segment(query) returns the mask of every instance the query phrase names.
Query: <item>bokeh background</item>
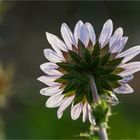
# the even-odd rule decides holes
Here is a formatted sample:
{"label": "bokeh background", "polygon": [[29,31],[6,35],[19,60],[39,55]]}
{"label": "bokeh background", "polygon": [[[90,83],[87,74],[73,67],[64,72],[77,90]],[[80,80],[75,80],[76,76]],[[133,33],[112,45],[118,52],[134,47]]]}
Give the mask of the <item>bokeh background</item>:
{"label": "bokeh background", "polygon": [[[50,47],[45,36],[45,31],[55,34],[61,38],[60,33],[60,27],[63,22],[65,22],[73,29],[76,22],[80,19],[86,22],[91,22],[95,29],[97,35],[99,35],[103,24],[107,19],[112,18],[114,25],[114,29],[120,26],[124,28],[124,34],[129,37],[128,43],[126,45],[125,49],[140,44],[140,1],[131,2],[133,1],[114,1],[116,2],[106,1],[76,1],[78,2],[70,1],[69,2],[63,1],[32,1],[28,2],[14,1],[0,1],[0,79],[0,139],[43,139],[79,139],[78,135],[81,132],[87,131],[89,127],[89,123],[87,122],[83,124],[81,118],[75,121],[71,120],[69,108],[64,114],[61,120],[58,120],[56,114],[56,109],[49,109],[45,107],[47,97],[39,95],[39,90],[46,85],[44,85],[35,79],[44,73],[40,71],[39,65],[47,61],[46,60],[43,54],[43,49]],[[111,127],[109,134],[110,139],[140,139],[140,73],[137,73],[134,80],[130,83],[135,91],[133,94],[127,95],[118,95],[120,102],[117,106],[113,107],[113,115],[110,119],[109,123]],[[140,55],[133,59],[136,60],[140,60]]]}

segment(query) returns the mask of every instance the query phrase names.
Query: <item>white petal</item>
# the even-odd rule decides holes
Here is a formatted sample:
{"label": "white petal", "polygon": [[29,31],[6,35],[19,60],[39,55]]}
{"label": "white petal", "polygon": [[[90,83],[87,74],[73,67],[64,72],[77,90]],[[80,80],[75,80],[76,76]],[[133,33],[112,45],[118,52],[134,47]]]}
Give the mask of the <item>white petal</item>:
{"label": "white petal", "polygon": [[72,50],[72,44],[76,46],[76,44],[77,46],[76,41],[71,31],[67,25],[68,24],[63,23],[61,27],[61,33],[64,40],[69,50]]}
{"label": "white petal", "polygon": [[71,118],[74,120],[78,119],[83,108],[83,107],[82,103],[79,103],[74,106],[72,104],[71,113]]}
{"label": "white petal", "polygon": [[55,85],[53,86],[47,87],[40,90],[40,94],[43,95],[47,96],[51,96],[63,90],[59,89],[61,87],[59,85]]}
{"label": "white petal", "polygon": [[119,101],[115,94],[113,93],[111,93],[111,97],[110,102],[111,102],[113,106],[118,104],[119,102]]}
{"label": "white petal", "polygon": [[58,51],[62,50],[66,52],[68,51],[66,46],[63,41],[62,41],[56,36],[50,33],[46,32],[46,36],[48,41],[56,52],[60,52]]}
{"label": "white petal", "polygon": [[93,26],[89,23],[85,23],[85,25],[87,28],[90,40],[92,41],[93,45],[93,47],[96,42],[96,36]]}
{"label": "white petal", "polygon": [[91,124],[95,125],[95,119],[94,119],[92,114],[91,113],[91,108],[89,104],[88,105],[88,118]]}
{"label": "white petal", "polygon": [[46,103],[46,107],[51,108],[57,107],[61,105],[64,95],[60,94],[63,92],[61,90],[60,92],[54,95],[53,95],[50,97],[49,98]]}
{"label": "white petal", "polygon": [[85,102],[83,108],[83,119],[82,117],[83,121],[84,122],[85,122],[88,116],[88,113],[87,102]]}
{"label": "white petal", "polygon": [[36,79],[39,81],[40,81],[45,84],[49,86],[60,85],[59,83],[55,82],[54,81],[61,76],[56,75],[58,76],[54,75],[56,76],[52,75],[48,75],[46,76],[41,76],[38,78]]}
{"label": "white petal", "polygon": [[118,67],[124,68],[125,70],[119,74],[119,75],[123,77],[126,76],[134,74],[136,72],[140,71],[140,62],[139,61],[137,62],[132,62],[125,64],[124,64]]}
{"label": "white petal", "polygon": [[58,67],[55,63],[49,62],[45,63],[40,65],[41,70],[45,72],[46,74],[51,75],[61,75],[61,76],[64,74],[59,71],[55,69],[59,68]]}
{"label": "white petal", "polygon": [[62,56],[63,55],[56,52],[51,49],[45,49],[44,52],[45,57],[50,61],[55,63],[65,61],[64,57]]}
{"label": "white petal", "polygon": [[126,43],[127,43],[128,37],[122,37],[120,43],[118,51],[119,54],[123,49]]}
{"label": "white petal", "polygon": [[103,29],[102,30],[99,38],[99,42],[101,46],[102,49],[108,42],[112,34],[113,29],[113,25],[112,20],[107,20],[107,22],[103,25]]}
{"label": "white petal", "polygon": [[134,90],[127,84],[122,84],[122,86],[115,89],[114,90],[115,93],[122,94],[120,93],[124,94],[128,94],[134,92]]}
{"label": "white petal", "polygon": [[89,35],[87,27],[84,25],[81,27],[80,36],[80,38],[79,38],[85,46],[86,48],[88,46],[89,40]]}
{"label": "white petal", "polygon": [[122,62],[122,63],[126,63],[127,62],[133,58],[140,53],[140,46],[137,46],[133,47],[121,53],[116,56],[117,58],[124,57],[123,61]]}
{"label": "white petal", "polygon": [[111,51],[113,48],[114,47],[115,47],[120,38],[123,36],[123,30],[120,26],[114,33],[110,39],[109,44]]}
{"label": "white petal", "polygon": [[62,116],[63,114],[63,113],[67,107],[71,104],[75,96],[71,96],[69,97],[65,97],[62,102],[62,103],[57,112],[57,116],[59,120]]}
{"label": "white petal", "polygon": [[124,38],[122,37],[123,35],[123,30],[120,26],[114,33],[113,35],[110,39],[109,43],[110,51],[113,53],[115,53],[119,51],[120,53],[120,48],[122,50],[125,44],[124,43]]}
{"label": "white petal", "polygon": [[126,75],[128,76],[124,76],[122,80],[119,81],[122,83],[126,83],[131,81],[134,77],[133,75]]}
{"label": "white petal", "polygon": [[74,36],[77,44],[78,44],[78,40],[80,37],[81,28],[83,25],[83,23],[80,19],[80,22],[79,20],[75,26],[74,31]]}
{"label": "white petal", "polygon": [[123,49],[128,39],[128,37],[124,37],[120,38],[116,43],[114,47],[113,45],[113,49],[110,51],[113,53],[118,53],[116,52],[120,53]]}

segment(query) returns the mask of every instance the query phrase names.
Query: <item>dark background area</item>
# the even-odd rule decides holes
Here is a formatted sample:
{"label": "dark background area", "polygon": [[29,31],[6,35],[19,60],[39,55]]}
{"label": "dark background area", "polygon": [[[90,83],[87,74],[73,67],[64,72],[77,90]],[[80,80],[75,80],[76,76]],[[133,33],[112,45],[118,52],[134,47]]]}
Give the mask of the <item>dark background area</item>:
{"label": "dark background area", "polygon": [[[78,139],[79,133],[88,130],[89,124],[88,122],[82,123],[81,118],[75,121],[71,120],[69,108],[65,113],[61,120],[58,120],[56,114],[56,109],[49,109],[45,107],[46,97],[40,95],[39,90],[46,86],[36,80],[42,73],[39,67],[39,65],[47,61],[43,54],[43,49],[50,47],[45,36],[45,31],[50,32],[60,37],[61,39],[60,30],[61,24],[65,21],[73,31],[75,25],[78,20],[82,20],[84,22],[89,22],[93,25],[98,37],[104,23],[108,19],[112,19],[114,24],[114,30],[119,27],[123,27],[125,36],[130,36],[125,48],[126,49],[140,44],[140,2],[122,1],[114,1],[98,1],[100,2],[92,1],[76,1],[78,2],[70,1],[69,2],[63,1],[32,1],[28,2],[14,1],[0,2],[0,61],[4,65],[11,63],[14,65],[15,69],[14,80],[12,84],[11,95],[8,99],[8,103],[6,107],[1,109],[1,121],[0,126],[2,126],[2,133],[8,139],[17,139],[15,138],[31,139],[38,138],[36,139],[46,138],[50,139],[55,138],[65,139],[69,138],[74,139]],[[110,123],[111,128],[109,131],[109,137],[112,139],[140,139],[140,86],[139,87],[140,80],[140,73],[137,73],[134,80],[129,84],[134,88],[135,92],[129,95],[117,95],[121,103],[114,107],[113,108],[113,115],[110,119]],[[133,59],[136,60],[140,60],[140,55]]]}

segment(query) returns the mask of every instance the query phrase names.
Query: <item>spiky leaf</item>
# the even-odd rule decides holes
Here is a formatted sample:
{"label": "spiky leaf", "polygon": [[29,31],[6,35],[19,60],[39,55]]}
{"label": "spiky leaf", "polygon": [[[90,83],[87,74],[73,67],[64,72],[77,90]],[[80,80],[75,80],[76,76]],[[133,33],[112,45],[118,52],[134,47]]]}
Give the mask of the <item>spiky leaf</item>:
{"label": "spiky leaf", "polygon": [[79,55],[78,55],[74,52],[73,51],[69,51],[70,56],[72,60],[73,61],[77,63],[81,62],[80,61],[80,59]]}

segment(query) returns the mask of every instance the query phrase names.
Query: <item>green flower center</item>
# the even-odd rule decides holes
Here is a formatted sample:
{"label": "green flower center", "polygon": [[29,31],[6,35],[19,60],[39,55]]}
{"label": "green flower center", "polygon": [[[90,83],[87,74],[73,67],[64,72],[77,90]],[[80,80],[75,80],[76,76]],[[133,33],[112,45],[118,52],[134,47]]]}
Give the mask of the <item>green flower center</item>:
{"label": "green flower center", "polygon": [[85,48],[83,44],[80,41],[78,49],[74,47],[73,46],[73,50],[68,52],[69,53],[64,53],[64,57],[66,58],[67,62],[57,63],[57,64],[60,68],[58,69],[64,73],[64,75],[56,80],[56,82],[62,83],[64,90],[62,94],[65,94],[65,96],[70,96],[71,94],[75,94],[75,98],[74,100],[75,104],[86,99],[87,99],[89,103],[93,103],[93,99],[90,87],[90,76],[94,77],[98,92],[99,95],[107,94],[115,88],[119,87],[121,85],[117,82],[123,78],[117,75],[117,74],[124,70],[122,69],[117,67],[121,62],[123,58],[115,58],[114,55],[116,54],[113,54],[109,53],[109,46],[108,44],[102,49],[101,50],[98,41],[94,46],[90,44],[88,48]]}

